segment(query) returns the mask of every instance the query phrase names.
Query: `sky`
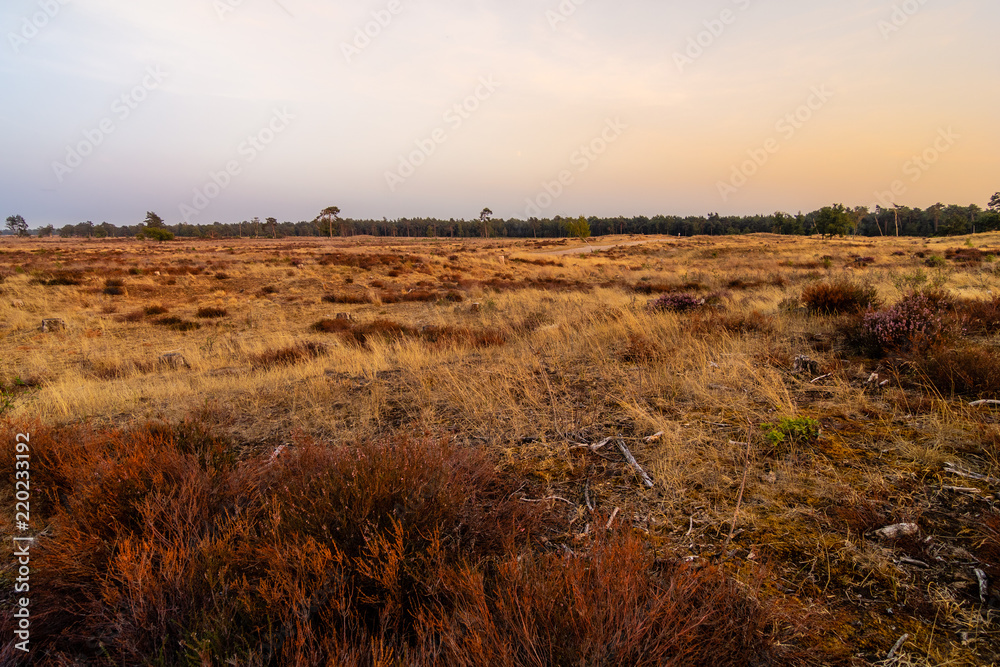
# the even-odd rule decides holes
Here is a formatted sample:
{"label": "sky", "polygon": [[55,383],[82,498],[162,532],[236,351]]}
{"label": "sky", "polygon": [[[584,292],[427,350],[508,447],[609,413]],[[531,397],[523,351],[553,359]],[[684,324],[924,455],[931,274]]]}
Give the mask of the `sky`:
{"label": "sky", "polygon": [[3,0],[0,23],[0,217],[20,213],[32,227],[81,223],[138,224],[153,210],[170,223],[232,222],[273,216],[283,221],[311,220],[332,204],[350,218],[474,218],[487,206],[499,217],[745,214],[810,211],[835,202],[856,205],[986,204],[1000,186],[999,3],[994,0],[404,0],[337,1],[294,0]]}

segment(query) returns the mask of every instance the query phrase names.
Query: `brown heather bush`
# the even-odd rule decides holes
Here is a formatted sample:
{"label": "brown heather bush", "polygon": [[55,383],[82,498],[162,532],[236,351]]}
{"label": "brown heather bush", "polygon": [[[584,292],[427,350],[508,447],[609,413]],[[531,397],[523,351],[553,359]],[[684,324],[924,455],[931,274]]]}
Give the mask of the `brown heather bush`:
{"label": "brown heather bush", "polygon": [[145,311],[139,310],[123,314],[117,317],[117,321],[129,323],[135,323],[139,322],[143,320],[145,316]]}
{"label": "brown heather bush", "polygon": [[859,285],[847,280],[842,280],[833,282],[820,282],[809,285],[803,291],[801,301],[810,312],[821,314],[858,313],[868,308],[878,307],[880,303],[876,289],[870,285]]}
{"label": "brown heather bush", "polygon": [[954,306],[961,319],[961,326],[967,334],[993,334],[1000,331],[1000,297],[995,297],[991,300],[969,299],[956,300]]}
{"label": "brown heather bush", "polygon": [[[32,556],[45,564],[32,573],[32,653],[47,664],[251,664],[289,666],[317,664],[366,665],[766,665],[777,660],[771,616],[715,567],[695,569],[672,560],[655,560],[640,536],[597,531],[570,550],[542,546],[541,537],[556,521],[537,505],[517,502],[524,483],[505,475],[481,452],[446,440],[404,437],[331,446],[299,439],[286,448],[237,461],[234,444],[216,436],[195,420],[172,426],[151,424],[126,431],[100,431],[80,426],[54,429],[35,424],[15,431],[31,433],[34,516],[50,528],[32,546]],[[10,641],[0,651],[0,663],[13,664],[15,651]],[[0,616],[0,631],[11,637],[13,618]],[[13,467],[12,447],[2,449],[0,463]],[[0,602],[11,606],[11,587],[2,588]]]}
{"label": "brown heather bush", "polygon": [[919,372],[943,396],[961,395],[982,396],[993,398],[1000,392],[1000,352],[993,348],[981,346],[967,346],[957,349],[952,349],[931,353],[915,361]]}
{"label": "brown heather bush", "polygon": [[219,318],[227,316],[228,312],[225,308],[209,307],[200,307],[196,313],[196,316],[200,318]]}
{"label": "brown heather bush", "polygon": [[327,350],[325,345],[311,341],[302,341],[295,345],[283,348],[269,350],[249,356],[249,362],[253,367],[266,369],[276,367],[293,365],[307,360],[317,358],[326,354]]}
{"label": "brown heather bush", "polygon": [[120,279],[112,279],[110,278],[105,281],[105,286],[102,291],[103,294],[112,296],[125,295],[124,281]]}
{"label": "brown heather bush", "polygon": [[710,333],[722,331],[732,334],[769,334],[775,332],[775,318],[771,315],[766,315],[756,310],[745,313],[732,313],[724,311],[710,311],[706,313],[696,313],[691,320],[693,330],[703,333]]}
{"label": "brown heather bush", "polygon": [[323,296],[322,301],[327,303],[338,304],[368,304],[372,302],[371,298],[367,294],[361,293],[332,293]]}
{"label": "brown heather bush", "polygon": [[167,308],[161,305],[151,305],[146,307],[143,312],[148,316],[153,316],[165,314],[170,311]]}
{"label": "brown heather bush", "polygon": [[466,327],[440,326],[429,326],[420,331],[421,338],[429,343],[446,345],[452,344],[475,348],[498,347],[507,344],[507,336],[500,330],[493,328],[477,330]]}
{"label": "brown heather bush", "polygon": [[313,324],[311,330],[322,333],[338,333],[345,342],[367,348],[375,340],[385,340],[420,339],[432,344],[443,345],[451,344],[475,348],[480,348],[501,346],[507,343],[507,336],[501,330],[490,328],[477,330],[466,327],[442,326],[429,326],[419,329],[389,320],[377,319],[369,323],[364,323],[347,320],[338,320],[324,319]]}
{"label": "brown heather bush", "polygon": [[189,331],[201,328],[199,323],[190,321],[174,316],[166,316],[153,321],[154,324],[175,329],[179,331]]}
{"label": "brown heather bush", "polygon": [[65,271],[54,274],[54,277],[44,282],[45,285],[50,286],[78,286],[82,284],[83,280],[83,276],[82,272],[76,271]]}

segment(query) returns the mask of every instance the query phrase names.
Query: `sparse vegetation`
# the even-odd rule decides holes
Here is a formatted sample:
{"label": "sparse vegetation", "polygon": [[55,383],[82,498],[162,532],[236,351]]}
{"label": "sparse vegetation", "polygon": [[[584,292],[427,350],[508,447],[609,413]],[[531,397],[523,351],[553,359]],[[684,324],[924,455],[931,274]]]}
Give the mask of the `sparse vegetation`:
{"label": "sparse vegetation", "polygon": [[817,420],[807,417],[785,417],[775,423],[765,423],[761,425],[765,430],[765,439],[775,450],[785,445],[803,444],[808,443],[819,437],[820,431],[820,425]]}
{"label": "sparse vegetation", "polygon": [[[1000,440],[995,407],[969,402],[1000,397],[1000,278],[987,258],[1000,233],[965,239],[843,238],[744,236],[651,239],[582,255],[550,254],[582,245],[564,240],[366,238],[199,240],[160,245],[128,240],[13,239],[0,258],[0,379],[0,423],[6,433],[32,432],[32,510],[38,514],[31,606],[36,658],[56,664],[457,665],[498,664],[856,665],[881,663],[904,633],[900,664],[997,664],[1000,532],[992,481],[1000,477]],[[885,538],[879,530],[901,523],[919,531]],[[42,334],[40,319],[64,319],[66,328]],[[494,236],[501,222],[489,220],[478,232]],[[651,478],[649,489],[622,450]],[[10,471],[14,455],[5,447],[0,462]],[[10,645],[0,649],[0,663],[13,662]],[[976,568],[988,576],[982,597]]]}

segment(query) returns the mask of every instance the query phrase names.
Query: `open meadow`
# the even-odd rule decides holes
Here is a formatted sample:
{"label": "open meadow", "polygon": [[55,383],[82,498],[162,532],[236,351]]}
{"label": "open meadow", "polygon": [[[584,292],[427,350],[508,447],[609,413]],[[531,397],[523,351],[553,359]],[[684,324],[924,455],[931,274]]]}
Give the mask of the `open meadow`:
{"label": "open meadow", "polygon": [[[953,238],[810,238],[770,235],[677,238],[603,237],[584,243],[564,239],[316,238],[144,241],[5,238],[0,245],[0,407],[4,443],[30,433],[32,556],[32,656],[37,664],[442,665],[990,665],[1000,658],[1000,232]],[[13,608],[15,564],[4,558],[0,596]],[[0,453],[5,471],[15,470],[13,444]],[[19,654],[6,643],[0,663],[16,664]],[[3,485],[3,507],[15,507],[14,488]],[[13,635],[14,619],[0,618],[5,641]],[[15,528],[5,520],[0,537],[8,544]]]}

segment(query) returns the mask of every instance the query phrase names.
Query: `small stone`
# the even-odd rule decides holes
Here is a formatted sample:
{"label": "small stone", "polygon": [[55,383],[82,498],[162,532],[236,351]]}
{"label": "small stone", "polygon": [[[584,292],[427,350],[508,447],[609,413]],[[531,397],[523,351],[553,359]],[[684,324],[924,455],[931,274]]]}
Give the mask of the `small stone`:
{"label": "small stone", "polygon": [[16,299],[11,302],[11,306],[15,308],[23,308],[25,304],[24,305],[24,301],[19,299]]}
{"label": "small stone", "polygon": [[912,536],[919,534],[919,525],[912,523],[902,523],[881,528],[875,532],[876,536],[883,539],[897,539],[901,537]]}
{"label": "small stone", "polygon": [[65,330],[66,326],[65,321],[59,318],[42,319],[41,330],[44,333],[48,333],[61,330]]}

